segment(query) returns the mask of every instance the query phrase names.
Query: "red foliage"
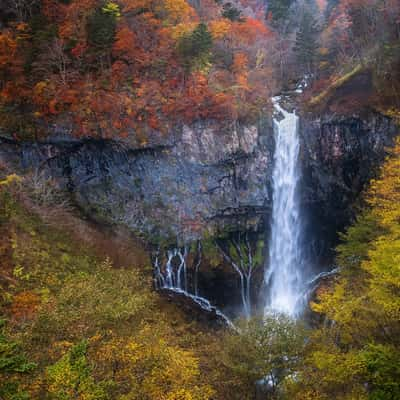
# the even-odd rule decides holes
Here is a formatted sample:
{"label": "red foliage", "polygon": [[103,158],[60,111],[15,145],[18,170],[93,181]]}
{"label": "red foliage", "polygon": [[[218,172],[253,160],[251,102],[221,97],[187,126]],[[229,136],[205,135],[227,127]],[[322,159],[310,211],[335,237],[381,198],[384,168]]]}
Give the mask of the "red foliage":
{"label": "red foliage", "polygon": [[[56,28],[56,35],[34,51],[39,53],[33,64],[34,73],[27,75],[23,67],[30,57],[29,47],[32,43],[30,33],[25,27],[10,27],[0,31],[0,50],[1,104],[8,102],[29,104],[32,113],[38,120],[45,119],[49,122],[61,115],[74,123],[74,133],[79,136],[125,137],[135,132],[146,132],[147,128],[161,130],[166,126],[183,121],[188,123],[201,118],[225,119],[235,118],[240,114],[238,110],[245,98],[257,104],[260,100],[259,93],[265,98],[268,82],[261,79],[253,79],[253,86],[248,87],[248,77],[252,70],[262,71],[257,59],[257,49],[273,38],[272,34],[261,19],[248,18],[241,22],[232,22],[220,17],[220,7],[211,2],[214,6],[207,10],[199,6],[199,15],[183,0],[178,3],[171,0],[123,0],[119,2],[121,14],[116,21],[117,25],[113,47],[99,56],[98,47],[93,49],[87,33],[88,19],[100,6],[97,0],[73,0],[67,3],[42,0],[42,16]],[[178,43],[181,35],[191,32],[199,22],[200,17],[214,27],[220,27],[220,33],[214,37],[216,45],[228,52],[234,52],[234,64],[231,69],[217,65],[201,70],[193,70],[188,76],[177,54]],[[251,91],[252,97],[246,94]]]}

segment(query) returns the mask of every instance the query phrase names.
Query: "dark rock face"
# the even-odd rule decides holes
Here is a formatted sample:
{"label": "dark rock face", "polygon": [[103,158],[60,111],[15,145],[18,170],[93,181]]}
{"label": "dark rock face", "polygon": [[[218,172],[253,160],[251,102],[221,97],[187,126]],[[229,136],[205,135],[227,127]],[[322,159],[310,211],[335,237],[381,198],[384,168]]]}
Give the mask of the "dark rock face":
{"label": "dark rock face", "polygon": [[19,144],[3,140],[0,149],[0,159],[26,169],[38,168],[56,179],[60,186],[67,189],[72,193],[77,204],[90,215],[96,219],[125,225],[133,231],[155,241],[161,238],[166,241],[184,240],[189,241],[217,231],[253,227],[258,225],[271,206],[269,181],[272,165],[272,146],[268,141],[272,136],[267,128],[232,126],[222,129],[213,123],[204,123],[191,127],[185,127],[168,142],[163,139],[146,148],[134,148],[125,144],[111,141],[85,140],[79,141],[56,138],[45,143],[29,143]]}
{"label": "dark rock face", "polygon": [[[54,178],[60,187],[68,190],[79,207],[95,220],[124,225],[152,243],[166,248],[222,233],[251,230],[266,239],[268,235],[269,215],[272,204],[271,187],[274,147],[272,123],[265,123],[263,127],[228,126],[223,129],[210,122],[185,127],[165,137],[153,135],[144,149],[136,144],[92,139],[76,140],[58,134],[44,143],[21,143],[0,137],[0,165],[5,164],[17,171],[37,169]],[[337,232],[345,227],[354,215],[354,205],[362,189],[375,174],[386,154],[386,147],[392,145],[397,130],[388,118],[372,112],[363,117],[342,118],[326,115],[320,118],[305,116],[300,117],[301,159],[303,168],[302,207],[308,215],[304,246],[317,271],[328,270],[332,259],[332,249],[337,242]],[[212,269],[208,254],[203,254],[199,277],[200,293],[233,316],[240,307],[239,281],[228,265]],[[197,308],[190,299],[169,293],[169,297],[182,298],[182,307]],[[254,295],[262,279],[262,270],[253,280]],[[216,316],[211,312],[211,319]]]}
{"label": "dark rock face", "polygon": [[175,303],[182,309],[186,311],[195,320],[205,323],[214,328],[225,328],[234,329],[232,322],[220,311],[209,303],[206,299],[196,296],[188,294],[182,291],[164,288],[159,290],[160,295]]}
{"label": "dark rock face", "polygon": [[313,119],[306,116],[301,119],[302,155],[304,184],[303,189],[303,202],[309,213],[310,224],[315,228],[314,236],[319,243],[316,247],[321,247],[320,251],[324,252],[334,245],[337,237],[337,232],[346,226],[354,215],[354,205],[361,192],[368,183],[377,173],[382,162],[387,154],[387,149],[392,146],[398,130],[389,118],[373,112],[368,112],[365,116],[341,117],[326,115],[318,119]]}
{"label": "dark rock face", "polygon": [[[19,143],[2,138],[0,144],[0,160],[14,168],[27,170],[37,168],[54,177],[60,186],[69,190],[80,207],[95,219],[121,224],[155,242],[162,238],[165,243],[181,240],[190,241],[206,235],[227,231],[266,228],[271,204],[271,176],[273,164],[274,143],[271,121],[262,127],[246,127],[233,125],[223,128],[210,122],[203,122],[191,127],[185,126],[167,137],[153,136],[146,148],[113,141],[97,140],[77,140],[58,136],[41,143]],[[386,155],[386,148],[392,145],[397,130],[388,118],[369,111],[364,117],[343,118],[326,115],[318,119],[308,116],[300,117],[303,173],[302,200],[304,208],[309,211],[310,225],[318,228],[313,236],[326,242],[316,247],[325,248],[333,243],[337,232],[348,223],[353,214],[352,206],[363,188],[373,176]]]}

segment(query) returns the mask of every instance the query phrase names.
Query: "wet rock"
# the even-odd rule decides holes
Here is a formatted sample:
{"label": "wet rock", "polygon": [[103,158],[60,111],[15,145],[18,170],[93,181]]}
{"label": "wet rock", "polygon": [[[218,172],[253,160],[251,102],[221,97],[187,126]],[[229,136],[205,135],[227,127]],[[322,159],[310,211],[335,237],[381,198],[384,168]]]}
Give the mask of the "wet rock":
{"label": "wet rock", "polygon": [[174,289],[164,288],[157,291],[161,294],[160,295],[175,303],[178,307],[182,309],[195,320],[209,325],[215,328],[224,328],[235,329],[231,321],[221,312],[217,308],[213,306],[205,299],[197,296],[191,295],[179,289]]}
{"label": "wet rock", "polygon": [[302,200],[304,207],[308,211],[310,224],[314,229],[314,239],[321,242],[319,246],[325,247],[321,252],[325,253],[336,244],[337,232],[342,230],[351,221],[355,214],[355,207],[362,191],[368,183],[379,172],[379,167],[387,155],[387,151],[393,144],[398,131],[390,119],[372,111],[368,111],[362,115],[356,115],[349,117],[341,117],[336,115],[326,114],[317,118],[311,115],[305,115],[300,118],[301,152],[303,171]]}
{"label": "wet rock", "polygon": [[58,134],[45,142],[20,144],[3,139],[0,148],[0,156],[3,160],[26,170],[39,168],[57,181],[60,186],[69,190],[78,206],[95,219],[123,225],[151,241],[175,241],[179,238],[189,241],[217,231],[227,231],[241,227],[256,227],[262,222],[270,207],[270,192],[269,177],[272,166],[271,128],[251,126],[245,127],[234,123],[224,127],[208,121],[191,126],[184,126],[180,132],[172,132],[170,141],[154,139],[150,147],[138,148],[122,142],[89,139],[77,140]]}
{"label": "wet rock", "polygon": [[[199,238],[240,230],[266,230],[272,203],[271,182],[274,148],[272,121],[266,117],[264,123],[257,126],[244,126],[232,123],[222,126],[210,120],[173,130],[164,136],[154,131],[149,133],[149,140],[146,145],[119,141],[71,138],[67,128],[53,127],[54,134],[45,142],[21,143],[5,138],[0,139],[0,161],[17,170],[38,168],[54,178],[61,187],[69,190],[76,204],[95,220],[122,225],[151,242],[176,243],[177,240],[190,242]],[[337,231],[342,229],[354,215],[353,206],[363,188],[374,174],[386,154],[386,147],[391,145],[397,132],[391,120],[373,112],[368,112],[362,116],[342,117],[331,114],[320,116],[302,115],[300,119],[301,159],[303,167],[302,206],[309,214],[309,247],[315,247],[319,253],[326,254],[335,243]],[[288,97],[287,105],[293,104]]]}

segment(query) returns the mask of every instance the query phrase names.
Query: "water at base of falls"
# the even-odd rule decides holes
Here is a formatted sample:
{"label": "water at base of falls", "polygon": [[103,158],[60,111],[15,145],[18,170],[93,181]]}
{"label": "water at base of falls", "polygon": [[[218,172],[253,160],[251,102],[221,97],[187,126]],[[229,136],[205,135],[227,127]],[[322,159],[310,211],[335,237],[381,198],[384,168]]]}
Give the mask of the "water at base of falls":
{"label": "water at base of falls", "polygon": [[264,276],[266,296],[265,313],[277,312],[287,314],[294,317],[300,313],[302,308],[305,288],[304,263],[301,247],[302,224],[298,193],[300,176],[299,155],[300,145],[298,131],[298,118],[295,112],[291,113],[283,109],[279,104],[280,97],[275,97],[273,101],[275,110],[284,117],[280,120],[274,119],[275,149],[272,183],[273,187],[273,204],[269,253],[269,264],[265,270]]}

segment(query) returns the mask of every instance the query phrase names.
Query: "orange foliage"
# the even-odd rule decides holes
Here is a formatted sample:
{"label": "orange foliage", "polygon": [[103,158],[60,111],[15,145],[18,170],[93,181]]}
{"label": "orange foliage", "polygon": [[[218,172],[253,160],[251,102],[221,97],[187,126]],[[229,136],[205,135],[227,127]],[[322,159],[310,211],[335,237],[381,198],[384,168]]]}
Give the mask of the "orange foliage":
{"label": "orange foliage", "polygon": [[68,40],[75,39],[80,41],[85,40],[86,34],[85,30],[86,28],[86,22],[88,17],[93,10],[96,5],[96,0],[75,0],[63,8],[59,8],[63,14],[62,22],[59,26],[59,34],[61,39],[66,39]]}
{"label": "orange foliage", "polygon": [[40,304],[40,297],[36,294],[29,291],[24,291],[26,292],[21,292],[15,295],[11,307],[11,312],[14,319],[19,320],[25,320],[33,318]]}
{"label": "orange foliage", "polygon": [[210,31],[214,39],[221,39],[227,36],[227,35],[230,31],[232,29],[232,25],[230,21],[225,18],[220,19],[212,21],[209,26]]}
{"label": "orange foliage", "polygon": [[271,32],[262,21],[255,19],[251,18],[247,18],[244,22],[234,22],[233,27],[235,33],[239,38],[241,40],[246,43],[250,44],[254,43],[258,39],[264,39],[268,37],[272,36],[272,30]]}
{"label": "orange foliage", "polygon": [[[237,110],[246,99],[259,103],[259,92],[265,97],[267,81],[261,71],[268,71],[256,61],[256,47],[263,45],[273,36],[261,20],[248,18],[238,23],[220,17],[221,7],[210,0],[211,7],[204,9],[204,4],[198,6],[199,15],[187,0],[118,0],[121,16],[116,22],[116,30],[112,46],[99,61],[97,51],[88,39],[88,18],[101,6],[97,0],[73,0],[69,3],[43,0],[42,16],[55,31],[51,31],[49,40],[35,49],[35,60],[29,67],[35,71],[28,75],[23,68],[31,62],[29,48],[33,41],[27,24],[16,24],[0,31],[0,85],[1,94],[0,105],[6,102],[29,105],[30,113],[39,121],[50,123],[61,115],[74,125],[73,133],[79,136],[124,137],[151,129],[162,130],[171,125],[182,121],[190,123],[199,118],[209,118],[218,119],[235,118],[241,113]],[[216,50],[233,54],[233,66],[208,65],[203,72],[193,71],[189,75],[177,54],[178,44],[182,36],[194,31],[200,20],[206,23],[214,41]],[[253,79],[250,85],[248,78],[256,68],[258,76],[262,75],[264,79]]]}

